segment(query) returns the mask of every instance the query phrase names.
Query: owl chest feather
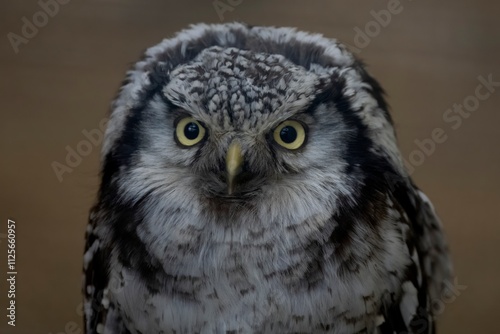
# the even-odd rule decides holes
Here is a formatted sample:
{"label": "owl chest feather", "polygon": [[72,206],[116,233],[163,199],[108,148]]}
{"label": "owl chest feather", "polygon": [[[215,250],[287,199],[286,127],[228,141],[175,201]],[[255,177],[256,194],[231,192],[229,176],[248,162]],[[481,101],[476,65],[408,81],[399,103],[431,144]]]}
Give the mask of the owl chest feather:
{"label": "owl chest feather", "polygon": [[393,288],[377,275],[373,275],[373,267],[360,268],[356,276],[347,280],[339,274],[340,264],[334,260],[332,246],[325,243],[313,229],[321,225],[318,220],[296,222],[292,221],[264,224],[244,225],[236,221],[232,226],[214,224],[210,221],[200,224],[199,216],[183,220],[173,219],[166,234],[160,238],[150,238],[162,233],[153,225],[142,237],[162,265],[153,286],[146,285],[133,269],[122,267],[111,272],[118,278],[122,277],[126,283],[120,292],[113,295],[117,304],[127,316],[133,319],[134,326],[142,332],[189,333],[223,333],[234,330],[244,333],[269,333],[293,331],[301,331],[311,333],[328,333],[331,328],[363,329],[377,321],[379,304],[383,291]]}

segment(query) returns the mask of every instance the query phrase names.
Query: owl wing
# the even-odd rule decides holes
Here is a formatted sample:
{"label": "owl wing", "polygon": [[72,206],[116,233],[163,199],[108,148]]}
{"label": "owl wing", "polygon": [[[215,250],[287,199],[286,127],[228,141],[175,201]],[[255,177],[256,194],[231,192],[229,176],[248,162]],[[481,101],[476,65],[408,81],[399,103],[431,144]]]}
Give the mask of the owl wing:
{"label": "owl wing", "polygon": [[428,197],[413,184],[407,185],[396,186],[391,197],[394,202],[393,209],[398,210],[403,217],[408,220],[410,228],[404,237],[411,257],[411,265],[408,267],[398,296],[391,296],[391,301],[384,306],[383,314],[386,321],[379,328],[381,334],[406,333],[435,333],[434,313],[432,308],[434,303],[442,298],[444,290],[451,280],[452,274],[451,261],[449,257],[447,245],[442,231],[441,224]]}
{"label": "owl wing", "polygon": [[89,222],[86,232],[86,238],[83,269],[84,320],[85,334],[131,334],[125,327],[115,307],[109,299],[107,295],[109,282],[108,269],[109,254],[107,254],[98,235],[95,233],[98,219],[95,208],[90,211]]}

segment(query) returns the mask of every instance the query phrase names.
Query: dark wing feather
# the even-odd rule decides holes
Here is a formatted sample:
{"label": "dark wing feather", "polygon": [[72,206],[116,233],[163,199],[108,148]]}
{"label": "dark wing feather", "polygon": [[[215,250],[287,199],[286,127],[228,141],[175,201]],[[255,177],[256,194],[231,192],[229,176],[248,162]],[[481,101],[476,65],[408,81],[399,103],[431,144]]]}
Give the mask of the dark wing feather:
{"label": "dark wing feather", "polygon": [[109,300],[107,294],[109,281],[108,272],[109,264],[108,266],[109,257],[102,244],[102,241],[96,233],[97,221],[97,216],[95,208],[90,212],[89,223],[86,233],[86,237],[83,274],[84,276],[83,286],[84,304],[84,325],[86,334],[129,334],[130,332],[125,328],[117,311],[114,306]]}
{"label": "dark wing feather", "polygon": [[394,208],[408,219],[410,227],[405,237],[409,252],[412,257],[412,264],[408,267],[404,277],[401,294],[393,296],[382,312],[387,321],[379,327],[380,333],[386,334],[401,333],[435,334],[435,324],[432,309],[433,302],[440,299],[447,283],[451,282],[452,270],[447,245],[441,228],[441,224],[428,198],[412,184],[403,183],[395,187],[393,194]]}

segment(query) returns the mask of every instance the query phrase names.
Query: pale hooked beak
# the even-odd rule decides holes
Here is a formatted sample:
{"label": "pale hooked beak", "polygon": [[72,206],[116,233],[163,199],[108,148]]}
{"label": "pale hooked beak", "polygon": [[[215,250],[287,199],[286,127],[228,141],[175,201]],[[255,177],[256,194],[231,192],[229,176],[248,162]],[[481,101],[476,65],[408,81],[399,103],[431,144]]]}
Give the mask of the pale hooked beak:
{"label": "pale hooked beak", "polygon": [[242,150],[240,145],[237,141],[233,141],[230,145],[228,151],[227,150],[226,162],[228,189],[228,194],[231,195],[234,191],[234,182],[236,176],[241,172],[244,158],[243,157]]}

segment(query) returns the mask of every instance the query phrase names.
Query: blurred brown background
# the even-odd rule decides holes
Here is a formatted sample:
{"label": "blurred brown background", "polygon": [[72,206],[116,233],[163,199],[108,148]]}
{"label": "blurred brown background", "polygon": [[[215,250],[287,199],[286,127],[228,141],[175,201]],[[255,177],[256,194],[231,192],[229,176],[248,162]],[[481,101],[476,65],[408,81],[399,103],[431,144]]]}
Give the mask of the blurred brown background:
{"label": "blurred brown background", "polygon": [[[1,260],[0,333],[81,333],[81,318],[79,314],[82,252],[87,211],[93,202],[98,183],[98,146],[93,146],[90,154],[70,172],[63,174],[61,183],[51,165],[55,161],[66,165],[67,146],[74,149],[85,139],[82,131],[97,129],[129,65],[137,60],[143,50],[191,23],[238,20],[261,25],[294,26],[304,30],[319,32],[347,43],[369,64],[369,70],[386,88],[399,135],[399,141],[405,159],[418,162],[412,175],[433,201],[444,222],[453,253],[458,284],[468,286],[453,299],[444,301],[440,324],[441,333],[500,333],[498,322],[500,291],[500,225],[499,86],[455,129],[442,118],[453,104],[473,103],[479,75],[500,83],[500,29],[498,23],[500,3],[496,1],[418,1],[402,0],[397,13],[385,18],[384,27],[376,21],[371,11],[387,10],[391,1],[307,1],[221,0],[231,8],[219,16],[212,1],[116,0],[62,1],[53,17],[36,14],[42,10],[38,1],[3,1],[0,5],[0,98],[1,110],[0,239]],[[13,218],[17,225],[17,319],[15,328],[7,326],[6,265],[7,242],[5,238],[7,218]],[[448,139],[419,161],[415,140],[430,138],[434,128],[442,128]],[[15,34],[23,38],[23,16],[32,23],[34,14],[40,28],[15,48],[9,40]],[[371,36],[357,36],[366,29]]]}

